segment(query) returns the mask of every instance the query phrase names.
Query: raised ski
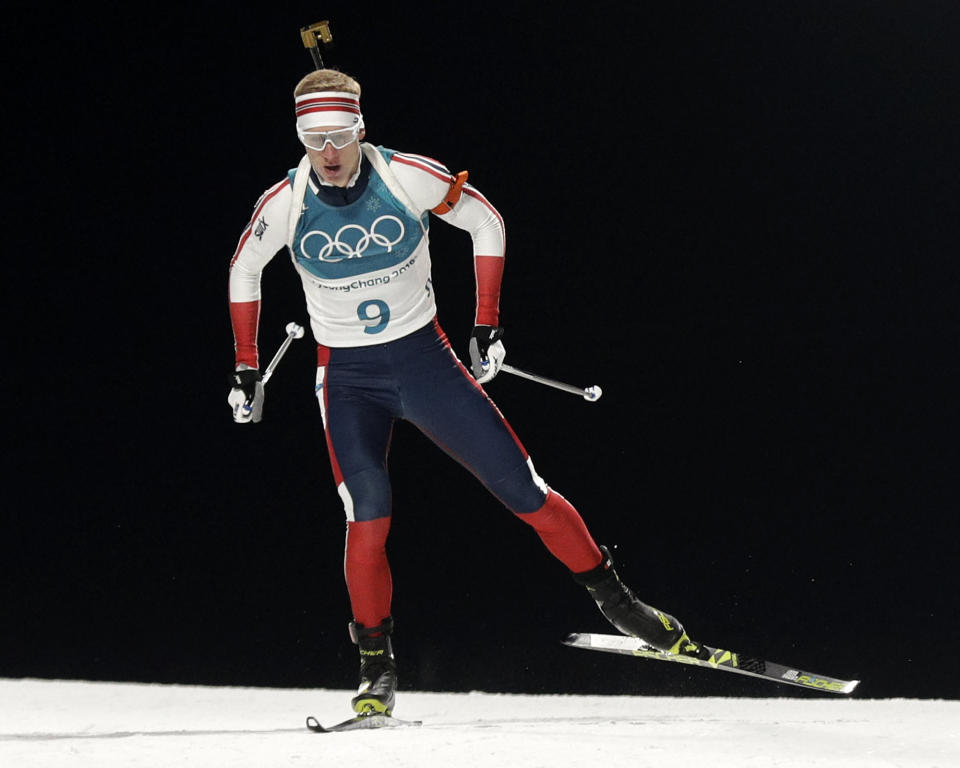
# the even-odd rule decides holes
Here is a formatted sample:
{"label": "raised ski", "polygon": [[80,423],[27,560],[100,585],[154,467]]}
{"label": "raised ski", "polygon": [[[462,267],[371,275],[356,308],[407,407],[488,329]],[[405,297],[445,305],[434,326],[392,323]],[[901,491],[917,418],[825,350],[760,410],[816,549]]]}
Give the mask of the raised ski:
{"label": "raised ski", "polygon": [[684,664],[719,670],[805,688],[839,694],[851,694],[859,683],[859,680],[845,680],[810,672],[722,649],[702,646],[703,652],[700,657],[669,653],[650,647],[637,638],[620,635],[585,633],[572,633],[564,640],[565,644],[574,647]]}

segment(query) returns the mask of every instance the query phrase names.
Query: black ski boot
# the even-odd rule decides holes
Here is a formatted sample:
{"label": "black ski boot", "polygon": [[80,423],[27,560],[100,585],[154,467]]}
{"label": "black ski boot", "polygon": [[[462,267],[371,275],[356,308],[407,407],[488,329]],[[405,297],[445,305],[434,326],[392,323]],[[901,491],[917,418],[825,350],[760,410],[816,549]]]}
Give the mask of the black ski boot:
{"label": "black ski boot", "polygon": [[700,657],[703,652],[700,645],[691,641],[680,622],[673,617],[640,601],[620,579],[613,566],[613,560],[607,548],[601,545],[600,549],[604,558],[599,565],[590,571],[573,574],[574,579],[586,588],[607,620],[623,634],[636,637],[658,650],[674,654],[682,654]]}
{"label": "black ski boot", "polygon": [[379,626],[368,628],[356,622],[350,622],[349,629],[351,638],[358,647],[360,655],[360,679],[358,693],[352,700],[352,708],[359,714],[391,714],[395,700],[395,694],[398,682],[396,665],[393,654],[391,639],[393,624],[392,617],[388,617]]}

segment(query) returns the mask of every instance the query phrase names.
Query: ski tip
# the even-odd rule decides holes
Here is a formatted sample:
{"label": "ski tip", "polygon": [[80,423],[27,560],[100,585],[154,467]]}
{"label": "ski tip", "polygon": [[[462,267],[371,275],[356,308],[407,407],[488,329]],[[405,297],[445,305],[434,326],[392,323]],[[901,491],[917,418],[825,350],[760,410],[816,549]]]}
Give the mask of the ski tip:
{"label": "ski tip", "polygon": [[307,716],[306,721],[306,725],[308,729],[315,732],[322,733],[326,733],[327,729],[322,726],[317,719],[313,716]]}
{"label": "ski tip", "polygon": [[849,680],[843,689],[841,693],[849,694],[853,693],[861,681],[859,680]]}

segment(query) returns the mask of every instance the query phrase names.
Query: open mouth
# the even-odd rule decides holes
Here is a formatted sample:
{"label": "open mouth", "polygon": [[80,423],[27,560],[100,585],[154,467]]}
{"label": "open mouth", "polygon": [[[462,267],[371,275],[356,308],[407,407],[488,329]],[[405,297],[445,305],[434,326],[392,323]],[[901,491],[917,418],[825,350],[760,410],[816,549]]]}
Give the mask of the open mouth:
{"label": "open mouth", "polygon": [[329,164],[324,166],[324,167],[328,174],[334,175],[339,172],[342,166],[339,164],[335,164],[331,165]]}

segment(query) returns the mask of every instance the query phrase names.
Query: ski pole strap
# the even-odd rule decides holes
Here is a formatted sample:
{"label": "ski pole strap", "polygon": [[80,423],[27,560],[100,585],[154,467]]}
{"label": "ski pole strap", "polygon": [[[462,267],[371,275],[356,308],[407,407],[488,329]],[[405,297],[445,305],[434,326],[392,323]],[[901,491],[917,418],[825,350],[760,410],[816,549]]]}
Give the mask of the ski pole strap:
{"label": "ski pole strap", "polygon": [[468,171],[462,171],[457,174],[451,183],[441,203],[432,209],[433,213],[440,215],[450,212],[459,200],[462,194],[463,187],[467,180],[468,176]]}

